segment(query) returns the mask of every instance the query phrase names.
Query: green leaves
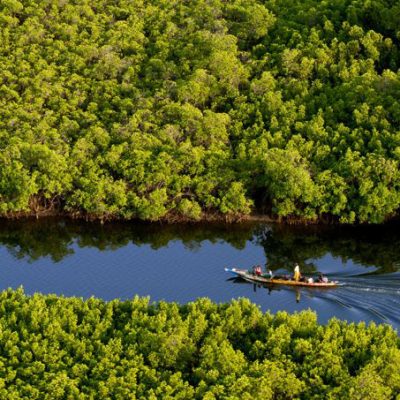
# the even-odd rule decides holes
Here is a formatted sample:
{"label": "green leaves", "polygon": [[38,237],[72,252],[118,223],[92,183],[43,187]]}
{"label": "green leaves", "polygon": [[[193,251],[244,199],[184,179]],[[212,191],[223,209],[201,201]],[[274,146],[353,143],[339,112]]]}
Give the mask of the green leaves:
{"label": "green leaves", "polygon": [[[263,169],[262,175],[259,177],[260,185],[266,187],[268,195],[271,199],[274,207],[274,213],[283,216],[293,214],[306,212],[307,206],[316,202],[318,192],[310,174],[309,167],[296,150],[284,150],[272,148],[268,150],[264,153],[262,161]],[[308,208],[310,214],[309,217],[313,217],[313,208]]]}
{"label": "green leaves", "polygon": [[252,202],[246,198],[243,186],[240,182],[233,182],[232,184],[222,197],[221,202],[220,209],[223,214],[249,214]]}
{"label": "green leaves", "polygon": [[274,316],[261,313],[257,306],[244,299],[225,304],[216,305],[207,299],[199,299],[184,306],[162,302],[151,305],[147,299],[137,298],[123,302],[116,300],[108,303],[92,298],[87,300],[39,295],[27,296],[20,290],[6,290],[0,294],[0,375],[0,394],[2,398],[89,398],[100,396],[105,398],[172,399],[234,398],[249,399],[327,398],[376,399],[396,398],[400,393],[398,366],[400,354],[399,340],[395,331],[387,325],[348,324],[334,319],[326,325],[319,325],[313,312],[307,311],[292,315],[282,312]]}
{"label": "green leaves", "polygon": [[98,1],[95,7],[82,0],[72,4],[7,0],[0,5],[0,21],[4,27],[0,33],[0,213],[20,211],[45,212],[55,208],[98,217],[140,218],[154,220],[182,215],[196,220],[206,213],[241,216],[254,211],[270,212],[274,217],[311,219],[328,216],[343,222],[381,222],[399,214],[399,175],[391,172],[387,177],[382,169],[395,170],[400,159],[400,89],[399,6],[392,1],[347,2],[234,0],[230,1],[118,0],[111,5],[103,0]]}

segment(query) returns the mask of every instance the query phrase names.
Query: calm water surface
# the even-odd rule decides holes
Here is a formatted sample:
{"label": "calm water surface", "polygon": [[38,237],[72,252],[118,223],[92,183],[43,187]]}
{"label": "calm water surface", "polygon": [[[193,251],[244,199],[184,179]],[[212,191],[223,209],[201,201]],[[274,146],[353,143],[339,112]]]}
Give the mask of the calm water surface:
{"label": "calm water surface", "polygon": [[[26,293],[41,292],[83,297],[95,296],[108,300],[116,298],[129,299],[136,295],[147,296],[154,301],[164,300],[185,303],[200,297],[208,297],[217,302],[226,302],[234,298],[247,297],[260,306],[262,310],[275,312],[281,310],[292,312],[310,308],[316,311],[322,324],[333,317],[354,321],[372,321],[391,324],[399,331],[400,325],[400,237],[398,226],[346,228],[290,227],[258,225],[145,225],[129,223],[95,224],[51,219],[35,221],[1,221],[0,226],[0,289],[24,287]],[[320,270],[331,278],[342,282],[343,286],[333,289],[317,289],[276,287],[272,290],[231,278],[224,270],[225,266],[237,266],[247,268],[257,263],[275,271],[291,272],[296,261],[300,264],[302,272],[312,274]]]}

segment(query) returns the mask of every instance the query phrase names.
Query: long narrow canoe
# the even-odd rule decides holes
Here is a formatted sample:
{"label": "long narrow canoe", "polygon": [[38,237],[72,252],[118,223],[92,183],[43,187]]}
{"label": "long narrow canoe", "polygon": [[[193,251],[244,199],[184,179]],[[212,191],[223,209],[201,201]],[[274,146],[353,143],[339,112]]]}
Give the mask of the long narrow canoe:
{"label": "long narrow canoe", "polygon": [[243,269],[231,268],[225,268],[225,271],[231,273],[235,276],[239,277],[247,281],[254,283],[259,283],[272,285],[273,284],[288,285],[292,286],[315,287],[321,288],[330,287],[335,287],[339,285],[339,281],[318,282],[308,283],[310,282],[296,281],[291,279],[287,280],[286,279],[268,278],[262,275],[256,275],[248,271]]}

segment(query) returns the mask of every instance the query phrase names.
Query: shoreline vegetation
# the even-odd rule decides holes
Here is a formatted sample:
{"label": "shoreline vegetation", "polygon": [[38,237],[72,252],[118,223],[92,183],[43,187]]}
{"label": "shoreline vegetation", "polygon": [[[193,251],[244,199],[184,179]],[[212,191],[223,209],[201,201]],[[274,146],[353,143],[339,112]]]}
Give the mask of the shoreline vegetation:
{"label": "shoreline vegetation", "polygon": [[294,215],[282,216],[252,212],[245,214],[225,214],[215,211],[211,212],[203,211],[195,218],[172,211],[156,219],[142,219],[137,216],[127,218],[118,214],[114,214],[106,213],[102,214],[83,211],[68,211],[52,207],[48,209],[33,209],[22,211],[12,211],[0,213],[0,220],[36,220],[49,218],[54,220],[61,219],[79,220],[80,221],[105,223],[110,222],[132,222],[148,224],[194,224],[215,223],[238,224],[257,223],[290,225],[351,226],[357,227],[358,226],[368,225],[372,226],[397,225],[400,220],[400,216],[396,215],[389,219],[376,223],[372,223],[368,221],[360,222],[361,221],[346,222],[340,221],[340,218],[330,215],[326,215],[312,219]]}
{"label": "shoreline vegetation", "polygon": [[186,216],[174,213],[170,213],[156,220],[144,220],[137,218],[127,219],[117,215],[103,214],[91,214],[83,212],[66,212],[55,210],[45,210],[35,211],[32,210],[28,211],[17,211],[0,214],[0,219],[15,220],[22,219],[67,218],[73,220],[83,220],[89,222],[96,222],[129,221],[134,221],[144,223],[166,223],[170,224],[181,223],[189,223],[193,224],[198,223],[245,223],[276,223],[299,224],[332,224],[336,223],[332,219],[314,220],[303,219],[299,217],[288,217],[284,218],[258,214],[230,214],[226,215],[219,213],[208,213],[202,212],[199,218],[194,219]]}
{"label": "shoreline vegetation", "polygon": [[[235,223],[280,223],[290,225],[332,225],[339,224],[339,219],[328,218],[311,220],[306,218],[287,216],[289,217],[274,217],[260,214],[226,215],[219,213],[203,213],[200,217],[195,219],[182,215],[172,213],[164,216],[156,220],[142,220],[138,218],[127,219],[119,216],[106,214],[102,215],[77,212],[66,212],[51,210],[45,210],[41,211],[26,211],[12,212],[0,214],[0,219],[10,219],[8,220],[27,219],[58,218],[64,218],[80,220],[90,222],[94,222],[98,221],[102,223],[116,221],[128,221],[148,223],[163,223],[172,224],[181,223],[185,224],[188,223],[192,224],[201,223],[226,223],[230,224]],[[395,220],[385,221],[390,224]],[[349,225],[343,223],[340,225]]]}
{"label": "shoreline vegetation", "polygon": [[400,196],[400,6],[398,1],[241,0],[222,1],[142,0],[98,0],[94,6],[83,0],[74,1],[7,0],[0,7],[0,213],[4,216],[42,215],[56,212],[89,219],[189,220],[254,218],[253,213],[288,222],[381,223],[399,217]]}
{"label": "shoreline vegetation", "polygon": [[301,225],[305,226],[309,225],[330,226],[359,226],[368,225],[372,226],[397,225],[400,219],[397,215],[387,220],[377,223],[371,223],[367,221],[362,222],[342,223],[339,219],[332,216],[326,216],[316,219],[311,219],[298,216],[284,216],[286,217],[257,214],[225,214],[214,212],[202,212],[198,218],[193,218],[183,215],[175,213],[169,213],[155,220],[151,219],[144,220],[137,217],[133,217],[128,219],[118,215],[106,214],[92,214],[84,212],[69,212],[51,209],[36,211],[32,210],[26,211],[17,211],[5,213],[0,213],[0,220],[22,220],[45,219],[49,218],[54,219],[65,219],[104,223],[117,222],[129,222],[149,224],[197,224],[212,223],[236,224],[269,223],[287,225]]}
{"label": "shoreline vegetation", "polygon": [[135,297],[129,301],[70,298],[38,294],[27,296],[22,289],[14,290],[9,289],[0,293],[0,321],[2,328],[0,339],[0,398],[58,399],[73,398],[79,399],[102,398],[125,399],[204,399],[231,398],[249,399],[334,398],[383,400],[399,398],[400,392],[399,367],[400,361],[400,340],[396,331],[388,325],[347,323],[333,318],[324,326],[318,323],[316,313],[304,311],[290,315],[286,312],[262,313],[258,307],[246,299],[234,300],[227,304],[216,304],[207,299],[199,299],[185,305],[164,302],[150,303],[149,298]]}

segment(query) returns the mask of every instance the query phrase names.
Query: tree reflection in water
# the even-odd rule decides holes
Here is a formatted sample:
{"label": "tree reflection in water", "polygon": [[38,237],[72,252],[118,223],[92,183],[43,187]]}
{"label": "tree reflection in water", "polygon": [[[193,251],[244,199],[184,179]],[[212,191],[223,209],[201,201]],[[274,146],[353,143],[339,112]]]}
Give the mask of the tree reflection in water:
{"label": "tree reflection in water", "polygon": [[[340,259],[344,262],[351,260],[355,263],[366,266],[375,266],[378,274],[398,271],[400,263],[400,234],[396,225],[388,226],[370,226],[352,227],[265,225],[259,224],[179,224],[174,225],[148,224],[133,222],[116,222],[104,224],[70,220],[54,219],[42,219],[40,220],[3,220],[0,229],[0,242],[16,258],[34,262],[43,257],[48,257],[57,262],[74,253],[74,247],[93,247],[102,251],[117,249],[131,243],[137,246],[150,245],[152,249],[158,249],[168,245],[172,241],[181,241],[187,249],[195,251],[206,241],[213,243],[224,242],[238,249],[243,249],[249,241],[262,246],[265,252],[265,268],[275,271],[282,270],[292,272],[295,262],[299,263],[302,272],[306,274],[316,273],[318,269],[314,260],[329,254]],[[245,269],[251,265],[242,265]]]}
{"label": "tree reflection in water", "polygon": [[366,267],[373,266],[377,268],[376,273],[387,273],[399,271],[400,262],[400,234],[396,225],[384,226],[335,227],[329,226],[295,226],[275,225],[271,227],[258,227],[255,233],[258,243],[264,247],[266,258],[266,268],[274,271],[281,269],[292,271],[295,263],[299,263],[302,272],[311,274],[317,272],[318,268],[313,260],[323,257],[328,254],[341,259],[343,263],[351,260],[355,263]]}

